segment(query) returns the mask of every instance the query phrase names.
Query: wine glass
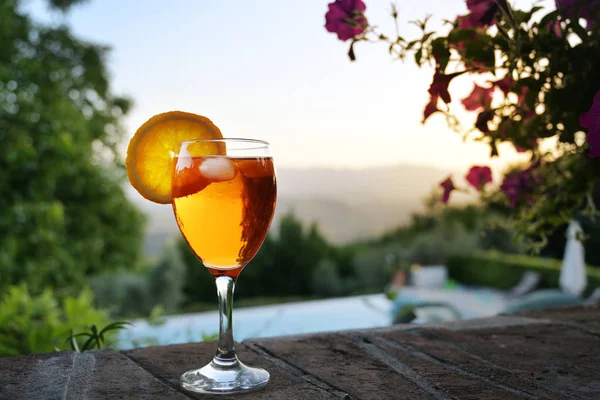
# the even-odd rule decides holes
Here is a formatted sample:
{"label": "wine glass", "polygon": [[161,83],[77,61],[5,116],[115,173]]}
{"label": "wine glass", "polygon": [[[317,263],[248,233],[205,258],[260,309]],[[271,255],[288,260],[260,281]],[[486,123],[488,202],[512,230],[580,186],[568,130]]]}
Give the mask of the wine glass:
{"label": "wine glass", "polygon": [[240,273],[258,251],[266,236],[273,217],[276,201],[276,180],[273,162],[269,152],[269,144],[258,139],[222,139],[196,140],[182,142],[179,151],[175,156],[172,184],[172,205],[178,226],[187,243],[199,259],[215,278],[218,296],[220,325],[217,351],[211,362],[201,368],[185,372],[181,377],[181,385],[188,390],[203,393],[229,393],[253,390],[263,387],[269,380],[269,373],[263,369],[249,367],[240,362],[235,353],[232,329],[232,303],[235,283]]}

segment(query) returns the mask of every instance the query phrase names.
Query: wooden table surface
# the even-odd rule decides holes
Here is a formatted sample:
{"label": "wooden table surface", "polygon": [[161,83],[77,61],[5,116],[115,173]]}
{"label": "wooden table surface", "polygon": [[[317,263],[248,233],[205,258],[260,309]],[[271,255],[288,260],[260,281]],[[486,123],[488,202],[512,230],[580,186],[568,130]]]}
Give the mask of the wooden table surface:
{"label": "wooden table surface", "polygon": [[0,359],[0,400],[37,399],[183,399],[377,399],[600,399],[600,305],[573,307],[491,318],[425,325],[399,325],[387,328],[322,334],[248,340],[238,345],[238,355],[245,363],[266,368],[271,374],[271,382],[261,391],[233,396],[212,396],[189,393],[179,387],[178,378],[184,371],[203,365],[214,355],[215,343],[199,343],[150,347],[120,352],[109,350],[75,353],[70,351]]}

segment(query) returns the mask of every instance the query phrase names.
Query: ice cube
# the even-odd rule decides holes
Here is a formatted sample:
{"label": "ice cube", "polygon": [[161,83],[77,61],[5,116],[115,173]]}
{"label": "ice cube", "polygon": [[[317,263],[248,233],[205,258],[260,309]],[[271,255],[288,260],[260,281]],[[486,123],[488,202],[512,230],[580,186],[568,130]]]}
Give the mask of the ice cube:
{"label": "ice cube", "polygon": [[237,168],[236,163],[224,156],[205,156],[199,168],[201,175],[212,182],[224,182],[233,179],[237,174]]}

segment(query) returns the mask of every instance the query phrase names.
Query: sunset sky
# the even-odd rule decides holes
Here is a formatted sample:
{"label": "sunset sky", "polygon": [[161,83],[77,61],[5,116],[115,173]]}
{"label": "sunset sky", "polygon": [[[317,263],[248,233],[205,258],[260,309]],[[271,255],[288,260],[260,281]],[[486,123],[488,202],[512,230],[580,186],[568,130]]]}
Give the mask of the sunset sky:
{"label": "sunset sky", "polygon": [[[136,106],[126,120],[128,135],[153,114],[175,109],[199,113],[209,117],[220,127],[226,137],[246,137],[263,139],[271,142],[278,167],[363,167],[406,163],[464,169],[475,163],[497,166],[515,159],[515,151],[501,148],[502,160],[488,161],[489,151],[485,144],[464,144],[460,136],[448,130],[443,116],[434,114],[424,126],[420,123],[433,73],[431,68],[418,69],[412,62],[392,61],[384,45],[362,44],[356,47],[357,62],[351,63],[346,56],[348,46],[323,28],[328,0],[283,1],[199,0],[92,0],[75,8],[65,19],[79,37],[112,47],[108,61],[114,92],[132,97]],[[467,12],[464,0],[397,0],[401,22],[401,34],[407,38],[416,38],[418,31],[405,22],[433,14],[434,25],[441,26],[441,19],[452,19]],[[381,27],[382,31],[392,33],[393,25],[389,16],[390,2],[386,0],[366,0],[368,21]],[[472,80],[465,78],[454,82],[450,88],[455,108],[468,126],[475,116],[465,113],[459,101],[471,91]],[[31,0],[26,7],[39,19],[53,24],[63,21],[63,17],[47,12],[45,1]],[[521,0],[518,4],[531,4],[532,0]]]}

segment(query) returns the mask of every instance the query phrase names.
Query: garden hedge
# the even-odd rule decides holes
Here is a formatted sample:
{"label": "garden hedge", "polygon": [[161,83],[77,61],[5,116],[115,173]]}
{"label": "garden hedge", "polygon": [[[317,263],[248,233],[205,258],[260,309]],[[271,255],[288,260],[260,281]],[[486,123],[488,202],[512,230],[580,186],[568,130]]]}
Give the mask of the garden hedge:
{"label": "garden hedge", "polygon": [[[562,261],[554,259],[487,251],[467,254],[456,254],[449,256],[446,262],[449,273],[449,277],[463,284],[491,287],[503,290],[509,289],[516,285],[527,270],[541,273],[541,281],[538,288],[558,288]],[[596,288],[600,287],[600,268],[589,266],[585,269],[587,273],[587,285],[584,295],[588,295]]]}

